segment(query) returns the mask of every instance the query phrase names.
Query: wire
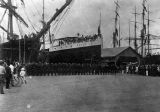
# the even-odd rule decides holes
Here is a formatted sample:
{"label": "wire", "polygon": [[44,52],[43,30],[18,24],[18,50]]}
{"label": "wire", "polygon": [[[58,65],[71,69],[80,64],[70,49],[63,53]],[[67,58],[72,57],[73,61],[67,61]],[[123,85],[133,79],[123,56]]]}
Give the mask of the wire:
{"label": "wire", "polygon": [[16,20],[18,27],[21,37],[22,38],[24,33],[21,26],[20,25],[17,19]]}

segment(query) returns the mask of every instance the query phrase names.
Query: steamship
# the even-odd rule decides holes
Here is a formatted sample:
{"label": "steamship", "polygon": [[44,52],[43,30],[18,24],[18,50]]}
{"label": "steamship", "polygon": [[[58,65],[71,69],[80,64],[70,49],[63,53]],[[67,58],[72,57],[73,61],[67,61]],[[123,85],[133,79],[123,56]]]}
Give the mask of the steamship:
{"label": "steamship", "polygon": [[103,39],[101,35],[102,34],[94,34],[96,35],[88,36],[82,36],[72,37],[68,37],[57,39],[55,39],[53,43],[49,49],[49,62],[56,63],[95,63],[99,61],[101,56],[101,49],[103,46]]}

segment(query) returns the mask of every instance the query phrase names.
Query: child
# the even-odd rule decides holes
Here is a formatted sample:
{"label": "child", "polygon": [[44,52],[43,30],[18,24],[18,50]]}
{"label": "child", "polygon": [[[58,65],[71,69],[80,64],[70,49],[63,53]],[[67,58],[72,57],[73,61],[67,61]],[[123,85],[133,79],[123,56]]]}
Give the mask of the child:
{"label": "child", "polygon": [[26,76],[26,72],[24,67],[22,67],[20,73],[20,77],[22,77],[23,84],[24,82],[26,85],[27,82],[25,76]]}

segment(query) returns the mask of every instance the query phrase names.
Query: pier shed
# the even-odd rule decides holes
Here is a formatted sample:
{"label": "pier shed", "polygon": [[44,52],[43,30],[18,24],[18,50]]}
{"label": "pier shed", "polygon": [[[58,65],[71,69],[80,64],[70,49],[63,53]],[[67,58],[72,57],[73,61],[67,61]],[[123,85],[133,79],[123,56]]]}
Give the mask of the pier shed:
{"label": "pier shed", "polygon": [[115,63],[117,66],[121,64],[128,63],[135,63],[140,64],[141,62],[141,57],[133,48],[129,47],[119,47],[115,48],[108,48],[102,49],[101,54],[102,61],[106,63]]}

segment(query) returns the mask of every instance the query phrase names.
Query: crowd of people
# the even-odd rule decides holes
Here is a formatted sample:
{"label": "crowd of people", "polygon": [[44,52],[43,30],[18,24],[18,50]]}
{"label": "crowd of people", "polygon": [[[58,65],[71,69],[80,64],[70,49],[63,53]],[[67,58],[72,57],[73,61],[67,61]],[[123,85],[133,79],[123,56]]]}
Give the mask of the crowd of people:
{"label": "crowd of people", "polygon": [[160,65],[155,65],[157,64],[147,65],[149,64],[145,65],[139,65],[141,66],[130,65],[126,66],[126,73],[133,74],[137,74],[147,76],[160,76]]}
{"label": "crowd of people", "polygon": [[6,90],[11,88],[11,86],[14,86],[14,78],[13,80],[14,75],[17,75],[22,78],[23,82],[26,83],[26,81],[25,77],[26,73],[25,66],[20,64],[17,62],[13,63],[9,61],[6,61],[0,60],[0,93],[3,94],[4,94],[4,88],[5,86]]}
{"label": "crowd of people", "polygon": [[71,44],[76,43],[86,42],[90,42],[95,41],[98,37],[98,35],[94,34],[96,35],[91,36],[93,35],[82,36],[84,35],[76,37],[70,37],[64,38],[59,40],[59,45]]}

